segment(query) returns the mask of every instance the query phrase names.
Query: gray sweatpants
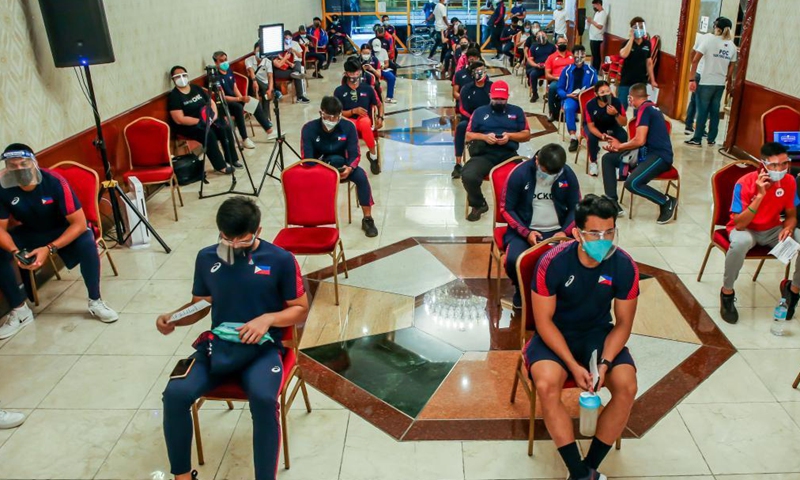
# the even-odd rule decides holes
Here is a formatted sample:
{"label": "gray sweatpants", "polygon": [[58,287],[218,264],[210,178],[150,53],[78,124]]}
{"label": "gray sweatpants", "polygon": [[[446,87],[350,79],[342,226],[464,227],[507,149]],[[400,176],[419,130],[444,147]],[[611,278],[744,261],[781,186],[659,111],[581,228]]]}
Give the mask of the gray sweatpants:
{"label": "gray sweatpants", "polygon": [[[747,230],[732,230],[729,235],[730,243],[730,247],[727,252],[725,260],[725,266],[723,278],[723,288],[728,289],[732,289],[742,267],[747,253],[752,248],[757,245],[773,247],[777,244],[780,232],[784,227],[781,225],[768,230],[761,231]],[[794,274],[792,281],[794,285],[800,285],[800,255],[796,258]],[[793,233],[793,239],[800,244],[800,229],[795,229]]]}

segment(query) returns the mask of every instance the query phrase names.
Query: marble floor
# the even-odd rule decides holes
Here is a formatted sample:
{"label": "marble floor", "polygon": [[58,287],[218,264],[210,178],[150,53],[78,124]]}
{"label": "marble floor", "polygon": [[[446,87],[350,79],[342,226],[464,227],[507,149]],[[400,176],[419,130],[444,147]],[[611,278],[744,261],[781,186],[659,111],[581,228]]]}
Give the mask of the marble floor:
{"label": "marble floor", "polygon": [[[679,220],[667,226],[656,225],[656,209],[639,199],[633,220],[620,219],[621,244],[637,262],[670,273],[669,288],[684,289],[697,303],[664,302],[665,281],[643,280],[644,298],[655,307],[641,310],[638,350],[642,357],[671,358],[669,362],[652,361],[650,387],[642,390],[638,403],[656,395],[673,403],[640,438],[625,439],[622,450],[610,452],[601,470],[612,478],[663,480],[800,480],[800,392],[790,388],[800,366],[800,327],[783,339],[769,334],[770,310],[777,303],[782,264],[767,262],[756,282],[750,281],[757,264],[748,262],[736,287],[741,319],[737,325],[722,323],[717,310],[724,256],[713,251],[702,282],[695,281],[708,241],[711,212],[710,175],[727,161],[714,149],[683,146],[682,124],[675,123],[673,140],[683,185]],[[174,362],[191,352],[190,341],[206,327],[200,324],[164,338],[154,330],[155,315],[175,308],[189,299],[194,258],[198,248],[216,242],[213,212],[225,197],[198,200],[196,184],[185,188],[179,223],[174,222],[168,192],[161,191],[148,201],[150,219],[173,250],[168,255],[155,244],[146,250],[113,249],[120,276],[114,277],[104,260],[103,289],[105,300],[122,313],[119,322],[108,326],[91,319],[85,311],[85,292],[77,270],[44,284],[36,322],[12,339],[0,342],[0,407],[29,413],[28,421],[17,429],[0,431],[0,479],[168,479],[168,465],[161,433],[160,395]],[[344,341],[356,344],[367,334],[384,341],[390,332],[414,329],[412,335],[445,343],[449,348],[432,349],[453,369],[416,416],[437,420],[447,416],[463,377],[488,382],[485,366],[506,372],[509,351],[502,348],[514,334],[500,331],[513,323],[501,315],[494,317],[499,337],[468,338],[449,338],[441,323],[423,320],[426,294],[463,279],[468,288],[480,293],[489,286],[469,279],[485,278],[485,251],[474,253],[454,240],[485,236],[492,230],[490,217],[473,224],[464,219],[465,195],[461,184],[451,181],[452,147],[438,142],[420,144],[381,137],[384,172],[371,178],[376,205],[372,211],[381,235],[366,239],[355,211],[353,224],[342,221],[342,236],[349,259],[378,257],[375,252],[413,238],[449,238],[454,245],[421,245],[408,249],[412,262],[433,255],[440,265],[428,271],[398,269],[376,290],[367,262],[341,285],[345,309],[315,303],[303,343],[308,349]],[[549,440],[537,440],[535,457],[525,455],[525,440],[404,440],[375,425],[366,412],[357,413],[312,387],[310,415],[297,403],[289,414],[292,469],[279,471],[279,479],[404,480],[564,479],[567,474],[553,445]],[[201,479],[252,479],[251,422],[246,406],[227,411],[223,404],[210,404],[201,411],[207,463],[199,469]],[[397,105],[386,105],[395,128],[423,128],[424,118],[409,110],[421,108],[435,115],[452,105],[449,82],[422,75],[398,80]],[[300,125],[318,115],[318,101],[338,84],[338,62],[319,80],[310,80],[310,105],[282,103],[282,117],[288,142],[298,148]],[[272,239],[283,223],[283,201],[279,183],[268,178],[258,200],[263,212],[263,238]],[[725,350],[727,357],[712,374],[693,378],[696,387],[685,389],[694,374],[689,359],[709,349]],[[324,257],[298,257],[298,261],[319,295],[329,295],[330,284],[318,272],[329,265]],[[257,184],[273,146],[262,132],[255,132],[256,149],[245,152]],[[526,90],[510,75],[513,102],[538,115],[542,104],[528,104]],[[529,155],[546,143],[562,141],[552,128],[522,147],[520,153]],[[584,175],[583,154],[576,169],[584,194],[602,191],[600,180]],[[225,191],[229,185],[227,177],[211,175],[208,191]],[[708,319],[698,323],[659,322],[662,310],[670,318]],[[474,399],[460,397],[471,408],[484,401],[491,392],[476,392]],[[382,320],[365,325],[349,311],[367,312],[360,319],[378,315]],[[340,217],[346,219],[346,199],[342,195]],[[446,255],[451,248],[463,248],[462,254]],[[407,401],[406,411],[419,408]],[[248,182],[238,174],[240,188]],[[703,364],[720,361],[709,356]],[[361,353],[370,346],[362,340]]]}

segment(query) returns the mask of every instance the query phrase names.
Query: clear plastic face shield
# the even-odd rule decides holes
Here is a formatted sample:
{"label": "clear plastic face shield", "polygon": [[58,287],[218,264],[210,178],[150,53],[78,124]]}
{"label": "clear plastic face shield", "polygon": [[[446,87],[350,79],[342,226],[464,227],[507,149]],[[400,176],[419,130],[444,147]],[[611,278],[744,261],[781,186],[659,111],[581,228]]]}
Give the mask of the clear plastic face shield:
{"label": "clear plastic face shield", "polygon": [[251,253],[261,230],[260,228],[249,238],[238,238],[233,240],[225,238],[221,233],[218,238],[217,255],[222,262],[232,266],[238,259],[243,260]]}
{"label": "clear plastic face shield", "polygon": [[615,227],[605,231],[583,230],[579,230],[583,250],[593,259],[598,262],[603,262],[612,256],[616,250],[618,245],[618,235],[617,228]]}
{"label": "clear plastic face shield", "polygon": [[10,151],[3,154],[0,158],[0,187],[7,189],[17,187],[26,187],[38,185],[42,180],[42,175],[34,155],[27,151],[22,150],[20,151]]}
{"label": "clear plastic face shield", "polygon": [[633,25],[633,27],[634,37],[638,39],[643,38],[647,36],[646,24],[643,22],[638,22]]}

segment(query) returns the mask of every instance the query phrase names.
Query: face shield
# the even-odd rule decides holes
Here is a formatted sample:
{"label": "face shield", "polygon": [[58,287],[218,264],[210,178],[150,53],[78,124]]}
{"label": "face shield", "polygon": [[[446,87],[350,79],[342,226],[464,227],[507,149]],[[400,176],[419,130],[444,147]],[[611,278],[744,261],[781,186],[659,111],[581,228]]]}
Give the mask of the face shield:
{"label": "face shield", "polygon": [[3,154],[0,158],[0,187],[7,189],[17,187],[25,187],[38,185],[43,179],[34,155],[27,151],[10,151]]}
{"label": "face shield", "polygon": [[225,238],[220,234],[218,238],[217,255],[221,261],[229,265],[233,265],[237,259],[246,259],[251,252],[260,232],[260,227],[259,230],[253,235],[251,239],[243,240],[236,240],[232,241]]}

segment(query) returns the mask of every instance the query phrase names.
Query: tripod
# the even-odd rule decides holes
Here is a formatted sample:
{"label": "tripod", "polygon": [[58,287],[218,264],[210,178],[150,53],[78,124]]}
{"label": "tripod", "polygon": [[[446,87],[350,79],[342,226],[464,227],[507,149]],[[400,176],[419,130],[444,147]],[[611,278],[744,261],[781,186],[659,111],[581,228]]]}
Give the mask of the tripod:
{"label": "tripod", "polygon": [[276,167],[281,173],[285,167],[284,160],[284,156],[283,147],[284,143],[298,159],[302,160],[301,156],[286,140],[285,136],[282,131],[281,125],[279,101],[280,97],[276,91],[273,95],[273,100],[277,132],[276,141],[267,163],[258,189],[256,194],[260,195],[267,177],[280,181],[280,177],[275,174]]}
{"label": "tripod", "polygon": [[[231,173],[231,182],[229,190],[207,195],[204,195],[204,185],[208,182],[205,177],[205,168],[207,153],[208,130],[212,127],[210,120],[206,125],[206,133],[203,148],[203,180],[200,186],[199,199],[210,198],[230,194],[236,194],[252,196],[257,196],[258,194],[243,151],[243,145],[237,144],[238,152],[252,188],[252,192],[243,192],[235,190],[237,182],[235,169],[232,164],[233,171]],[[219,73],[207,67],[207,77],[209,81],[209,88],[219,101],[223,111],[226,122],[225,128],[229,129],[230,133],[230,137],[236,144],[233,128],[234,123],[231,117],[229,107],[222,88]],[[234,149],[232,145],[228,148]],[[232,152],[236,153],[235,148]]]}
{"label": "tripod", "polygon": [[[120,245],[124,244],[135,229],[141,224],[152,234],[164,249],[166,253],[170,253],[171,249],[159,235],[145,217],[141,214],[121,188],[116,180],[114,180],[103,135],[101,121],[98,111],[89,65],[84,63],[83,67],[85,74],[89,97],[93,112],[98,137],[92,142],[99,151],[104,168],[105,181],[101,183],[100,197],[107,191],[111,205],[115,230],[115,241]],[[126,235],[126,227],[122,217],[119,202],[120,197],[140,221]]]}

